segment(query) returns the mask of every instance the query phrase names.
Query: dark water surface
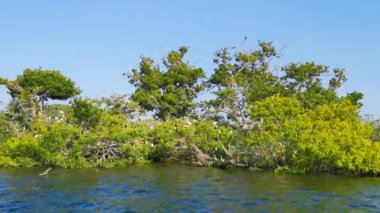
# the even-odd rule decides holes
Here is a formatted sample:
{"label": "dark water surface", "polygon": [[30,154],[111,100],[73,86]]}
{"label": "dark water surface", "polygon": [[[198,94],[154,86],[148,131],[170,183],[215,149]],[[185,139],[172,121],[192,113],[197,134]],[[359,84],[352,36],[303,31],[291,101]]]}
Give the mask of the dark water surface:
{"label": "dark water surface", "polygon": [[181,165],[146,165],[142,166],[120,169],[53,169],[47,176],[37,176],[44,169],[0,169],[0,212],[16,211],[27,212],[168,212],[380,212],[380,178],[352,177],[347,177],[327,175],[309,176],[276,175],[270,172],[254,172],[246,170],[223,170],[211,168],[199,168]]}

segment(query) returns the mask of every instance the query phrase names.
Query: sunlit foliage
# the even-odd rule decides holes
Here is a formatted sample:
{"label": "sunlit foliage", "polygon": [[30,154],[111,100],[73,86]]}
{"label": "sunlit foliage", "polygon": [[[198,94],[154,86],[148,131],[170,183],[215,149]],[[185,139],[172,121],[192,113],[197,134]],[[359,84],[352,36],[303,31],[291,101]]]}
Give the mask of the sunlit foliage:
{"label": "sunlit foliage", "polygon": [[[183,47],[169,52],[160,65],[155,63],[151,58],[142,57],[139,67],[126,74],[131,84],[136,88],[131,95],[115,95],[98,99],[79,97],[79,91],[74,82],[57,71],[27,69],[14,80],[0,78],[0,84],[7,88],[12,100],[0,115],[0,167],[19,167],[46,166],[70,168],[79,167],[116,167],[153,162],[165,162],[188,163],[200,166],[239,167],[274,170],[278,173],[300,173],[321,172],[368,175],[380,175],[380,126],[378,121],[363,119],[359,113],[363,93],[353,92],[342,96],[336,93],[347,79],[344,69],[332,68],[312,62],[292,63],[280,67],[277,63],[279,55],[272,42],[259,42],[258,50],[233,52],[233,49],[225,48],[216,52],[214,61],[215,69],[207,80],[202,68],[195,67],[183,60],[189,48]],[[207,100],[200,101],[196,99],[202,90],[209,94]],[[56,100],[69,100],[61,104]]]}

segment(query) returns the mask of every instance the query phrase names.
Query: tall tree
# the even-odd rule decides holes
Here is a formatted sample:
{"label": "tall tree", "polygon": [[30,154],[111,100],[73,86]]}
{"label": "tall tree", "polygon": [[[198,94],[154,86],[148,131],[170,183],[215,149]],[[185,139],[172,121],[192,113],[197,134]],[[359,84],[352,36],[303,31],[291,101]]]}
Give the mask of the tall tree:
{"label": "tall tree", "polygon": [[142,57],[139,68],[132,70],[132,74],[128,74],[129,82],[137,88],[131,97],[132,100],[137,102],[141,107],[149,111],[154,111],[156,116],[161,119],[167,120],[173,117],[182,117],[190,114],[194,107],[193,101],[197,96],[197,95],[203,88],[200,80],[205,77],[204,71],[200,68],[196,68],[192,66],[187,62],[184,62],[184,57],[188,51],[188,47],[181,47],[176,51],[171,51],[162,61],[165,68],[163,71],[151,58]]}
{"label": "tall tree", "polygon": [[228,120],[232,122],[236,127],[242,129],[249,128],[253,125],[249,117],[248,105],[278,93],[282,92],[283,88],[278,78],[270,68],[270,61],[278,56],[271,42],[259,42],[259,49],[247,52],[237,52],[232,56],[228,49],[222,49],[215,54],[214,62],[217,66],[209,81],[209,88],[218,88],[213,93],[216,97],[210,101],[206,102],[208,113],[217,114],[222,113],[226,115]]}

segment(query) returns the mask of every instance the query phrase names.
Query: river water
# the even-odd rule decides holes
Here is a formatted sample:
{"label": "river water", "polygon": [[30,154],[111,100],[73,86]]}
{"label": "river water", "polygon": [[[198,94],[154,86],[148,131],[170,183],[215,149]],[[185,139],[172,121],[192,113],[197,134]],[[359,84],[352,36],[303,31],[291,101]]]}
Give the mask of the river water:
{"label": "river water", "polygon": [[282,175],[276,175],[271,172],[255,172],[247,170],[224,170],[212,168],[202,168],[180,165],[153,164],[119,169],[52,169],[46,176],[38,176],[44,169],[40,168],[24,169],[0,169],[0,212],[94,212],[238,212],[380,212],[380,178],[358,177],[348,177],[329,175],[310,175],[304,176]]}

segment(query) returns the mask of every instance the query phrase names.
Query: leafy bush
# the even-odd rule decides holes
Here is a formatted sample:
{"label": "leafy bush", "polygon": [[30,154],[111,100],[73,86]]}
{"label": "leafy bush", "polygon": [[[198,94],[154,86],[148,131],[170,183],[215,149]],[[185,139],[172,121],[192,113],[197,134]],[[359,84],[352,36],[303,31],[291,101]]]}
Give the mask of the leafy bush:
{"label": "leafy bush", "polygon": [[4,155],[14,158],[20,157],[24,157],[36,160],[36,161],[40,161],[41,159],[41,147],[39,146],[37,138],[35,137],[31,134],[25,134],[20,137],[14,138],[9,139],[5,144],[5,148],[3,152]]}
{"label": "leafy bush", "polygon": [[253,156],[256,160],[256,166],[280,168],[293,168],[293,171],[316,172],[339,172],[346,171],[360,173],[372,173],[376,174],[380,172],[379,167],[380,152],[378,143],[370,141],[370,137],[373,130],[371,125],[365,123],[359,118],[357,105],[353,105],[351,101],[344,99],[338,103],[334,104],[322,105],[315,109],[303,110],[299,102],[294,98],[283,98],[278,96],[274,96],[257,103],[252,109],[252,118],[262,119],[263,121],[261,128],[252,132],[249,138],[247,146],[253,146]]}
{"label": "leafy bush", "polygon": [[252,153],[252,162],[254,167],[270,167],[274,168],[291,164],[291,156],[294,151],[294,144],[296,139],[294,137],[297,133],[297,126],[295,122],[297,119],[304,111],[299,101],[295,98],[286,98],[278,96],[272,96],[256,103],[251,110],[251,116],[254,121],[257,122],[257,128],[252,130],[246,140],[247,145],[251,147]]}
{"label": "leafy bush", "polygon": [[61,153],[67,149],[71,146],[72,146],[74,140],[78,140],[80,131],[78,128],[61,123],[55,123],[53,124],[47,125],[42,128],[40,128],[38,132],[35,132],[37,138],[41,147],[42,148],[48,152],[52,154],[54,154]]}
{"label": "leafy bush", "polygon": [[13,158],[9,157],[0,156],[0,167],[17,167],[18,165],[14,160]]}
{"label": "leafy bush", "polygon": [[359,173],[380,173],[380,166],[379,145],[375,142],[370,141],[370,137],[373,131],[372,126],[363,122],[358,115],[358,107],[354,105],[348,100],[342,100],[339,104],[324,105],[306,113],[298,119],[299,126],[301,130],[300,134],[296,142],[299,153],[294,157],[295,165],[308,170],[320,172],[322,171],[335,172],[342,170]]}

